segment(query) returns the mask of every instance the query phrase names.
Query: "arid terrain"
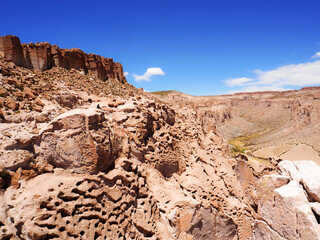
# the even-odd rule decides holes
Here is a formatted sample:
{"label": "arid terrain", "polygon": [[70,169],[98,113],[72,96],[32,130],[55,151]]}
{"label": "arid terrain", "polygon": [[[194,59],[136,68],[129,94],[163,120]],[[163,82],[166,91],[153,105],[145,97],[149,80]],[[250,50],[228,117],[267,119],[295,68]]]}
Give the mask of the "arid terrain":
{"label": "arid terrain", "polygon": [[183,240],[232,239],[279,239],[320,239],[320,174],[319,139],[320,88],[306,88],[298,91],[253,93],[219,96],[195,97],[175,91],[148,93],[127,83],[121,63],[93,54],[87,54],[79,49],[62,49],[49,43],[21,44],[19,38],[10,35],[0,38],[0,239],[176,239]]}
{"label": "arid terrain", "polygon": [[320,87],[310,87],[295,91],[242,93],[230,95],[195,97],[174,91],[160,92],[155,92],[154,94],[164,100],[169,102],[173,105],[188,106],[194,109],[201,118],[205,127],[210,129],[210,124],[213,124],[218,134],[228,140],[231,155],[243,154],[253,158],[267,159],[270,157],[293,161],[298,160],[311,160],[320,165],[320,124],[318,120],[320,113]]}

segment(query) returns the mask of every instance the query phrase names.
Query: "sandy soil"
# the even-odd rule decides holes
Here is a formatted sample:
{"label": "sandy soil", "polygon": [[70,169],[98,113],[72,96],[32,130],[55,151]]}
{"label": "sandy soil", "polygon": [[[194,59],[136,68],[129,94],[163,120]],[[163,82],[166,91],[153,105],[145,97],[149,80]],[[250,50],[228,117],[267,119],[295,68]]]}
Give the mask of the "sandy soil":
{"label": "sandy soil", "polygon": [[294,144],[296,145],[289,144],[285,144],[273,146],[262,148],[258,150],[253,152],[253,156],[260,158],[270,158],[268,157],[279,158],[285,160],[295,161],[302,160],[311,160],[315,162],[320,166],[320,157],[317,151],[314,150],[311,146],[304,144],[299,143],[301,144]]}
{"label": "sandy soil", "polygon": [[276,158],[288,151],[296,145],[284,144],[283,145],[273,146],[262,148],[253,152],[252,154],[256,157],[261,158],[267,158],[271,157]]}
{"label": "sandy soil", "polygon": [[288,160],[295,161],[300,160],[311,160],[315,162],[319,165],[320,165],[320,157],[317,151],[315,151],[312,147],[305,144],[299,144],[289,150],[283,154],[278,157],[285,160]]}

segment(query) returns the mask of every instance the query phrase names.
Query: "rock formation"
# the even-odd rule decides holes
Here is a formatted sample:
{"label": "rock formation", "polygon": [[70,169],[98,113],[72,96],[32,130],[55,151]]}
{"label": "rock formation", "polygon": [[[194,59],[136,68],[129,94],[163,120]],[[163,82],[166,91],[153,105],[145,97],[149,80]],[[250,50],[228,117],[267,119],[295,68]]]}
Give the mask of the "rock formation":
{"label": "rock formation", "polygon": [[[100,69],[101,65],[94,65],[104,60],[95,55],[76,54],[81,50],[74,51],[75,55],[53,55],[54,46],[44,43],[32,45],[4,44],[0,46],[10,46],[0,58],[0,213],[0,239],[177,239],[181,240],[230,239],[320,239],[319,231],[320,207],[320,180],[317,174],[320,170],[316,164],[305,161],[295,163],[273,159],[254,161],[243,155],[236,158],[229,157],[228,141],[218,134],[219,124],[234,121],[238,113],[232,108],[237,102],[212,106],[210,102],[195,101],[187,96],[181,96],[171,105],[124,82],[117,77],[102,81],[92,69]],[[56,62],[72,62],[72,66],[57,67],[56,63],[46,70],[52,58]],[[24,63],[32,68],[16,66],[19,54],[23,55]],[[7,38],[9,42],[16,38]]]}
{"label": "rock formation", "polygon": [[87,54],[79,49],[60,49],[58,46],[47,43],[25,44],[21,44],[19,38],[11,35],[0,37],[0,56],[3,56],[5,59],[14,63],[18,66],[25,67],[32,69],[37,69],[43,71],[50,69],[55,66],[67,69],[81,69],[86,73],[91,70],[95,75],[97,77],[103,80],[106,80],[110,78],[118,79],[123,84],[126,80],[123,71],[122,64],[113,62],[113,59],[101,57],[101,56],[93,54]]}
{"label": "rock formation", "polygon": [[[311,177],[319,174],[320,167],[311,161],[299,161],[293,163],[289,161],[284,161],[279,163],[283,176],[276,176],[266,175],[258,181],[262,192],[258,208],[258,215],[259,221],[255,221],[254,236],[258,239],[320,239],[319,215],[313,208],[319,204],[318,200],[314,200],[319,196],[319,177],[313,178]],[[301,179],[301,185],[297,180]],[[265,223],[261,225],[261,219]],[[310,189],[306,191],[303,189]]]}

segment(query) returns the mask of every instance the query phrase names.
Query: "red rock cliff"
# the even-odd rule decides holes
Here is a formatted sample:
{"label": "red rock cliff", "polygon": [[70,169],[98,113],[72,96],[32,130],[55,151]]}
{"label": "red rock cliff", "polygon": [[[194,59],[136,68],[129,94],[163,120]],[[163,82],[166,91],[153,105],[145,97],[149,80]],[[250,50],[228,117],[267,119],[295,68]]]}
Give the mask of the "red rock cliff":
{"label": "red rock cliff", "polygon": [[0,37],[0,56],[3,56],[7,60],[14,62],[18,66],[45,71],[55,66],[70,69],[72,68],[77,69],[82,69],[87,73],[89,70],[94,72],[97,77],[103,80],[110,78],[118,79],[120,82],[124,83],[126,79],[123,73],[123,68],[121,64],[114,62],[112,58],[106,58],[93,54],[87,54],[79,49],[60,49],[57,45],[52,45],[46,42],[33,44],[34,43],[26,44],[21,44],[19,38],[11,35]]}

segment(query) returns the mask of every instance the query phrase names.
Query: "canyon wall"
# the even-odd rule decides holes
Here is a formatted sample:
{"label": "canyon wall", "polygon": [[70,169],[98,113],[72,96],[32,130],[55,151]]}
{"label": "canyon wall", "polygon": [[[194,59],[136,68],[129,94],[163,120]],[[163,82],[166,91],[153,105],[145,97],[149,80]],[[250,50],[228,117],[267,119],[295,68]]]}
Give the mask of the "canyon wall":
{"label": "canyon wall", "polygon": [[74,48],[72,49],[60,49],[57,45],[52,45],[46,42],[40,43],[21,44],[19,38],[11,35],[0,37],[0,56],[4,57],[6,60],[11,61],[18,66],[33,69],[37,69],[43,71],[50,69],[53,67],[61,67],[67,69],[83,69],[86,73],[91,70],[99,79],[106,80],[110,78],[118,79],[122,83],[126,82],[126,79],[123,73],[123,68],[121,64],[114,62],[112,58],[105,58],[92,53],[88,54],[79,49]]}

